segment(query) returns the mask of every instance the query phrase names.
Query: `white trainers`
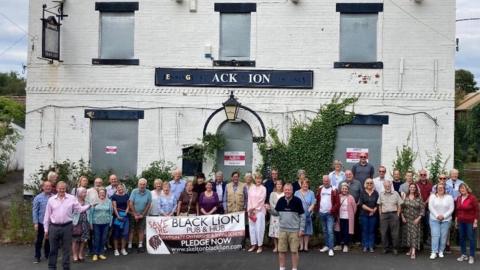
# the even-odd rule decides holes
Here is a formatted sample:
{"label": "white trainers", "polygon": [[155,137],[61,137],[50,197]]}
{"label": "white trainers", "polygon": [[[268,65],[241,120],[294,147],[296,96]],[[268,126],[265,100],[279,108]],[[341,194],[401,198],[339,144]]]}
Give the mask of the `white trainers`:
{"label": "white trainers", "polygon": [[334,251],[338,251],[342,250],[342,247],[340,245],[336,245],[335,247],[334,245]]}
{"label": "white trainers", "polygon": [[128,249],[132,249],[132,243],[128,243]]}
{"label": "white trainers", "polygon": [[330,249],[326,246],[324,246],[321,250],[320,248],[320,252],[322,252],[323,253],[328,251]]}
{"label": "white trainers", "polygon": [[[333,249],[330,249],[328,252],[328,256],[333,257],[334,256],[334,252]],[[472,258],[473,260],[473,257]]]}
{"label": "white trainers", "polygon": [[128,255],[128,252],[124,249],[122,249],[121,252],[122,255],[124,256]]}
{"label": "white trainers", "polygon": [[440,258],[444,258],[444,253],[443,252],[439,252],[438,257]]}
{"label": "white trainers", "polygon": [[437,255],[435,252],[432,252],[430,256],[431,261],[432,260],[436,259]]}
{"label": "white trainers", "polygon": [[343,250],[344,253],[347,253],[349,250],[348,246],[346,245],[344,245]]}
{"label": "white trainers", "polygon": [[468,260],[469,265],[470,264],[473,264],[474,262],[474,257],[472,256],[470,256]]}
{"label": "white trainers", "polygon": [[462,262],[463,261],[467,261],[468,260],[468,256],[462,254],[461,256],[457,258],[457,261]]}
{"label": "white trainers", "polygon": [[114,250],[114,256],[120,256],[120,254],[118,250]]}

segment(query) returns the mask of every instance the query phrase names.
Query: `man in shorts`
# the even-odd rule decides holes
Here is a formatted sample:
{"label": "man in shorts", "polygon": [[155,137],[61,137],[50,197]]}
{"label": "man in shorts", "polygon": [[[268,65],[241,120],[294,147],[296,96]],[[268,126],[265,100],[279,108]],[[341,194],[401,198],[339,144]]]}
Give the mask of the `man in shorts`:
{"label": "man in shorts", "polygon": [[143,245],[144,235],[146,223],[146,217],[149,212],[151,205],[152,200],[151,193],[147,188],[147,180],[143,178],[138,180],[138,188],[134,189],[131,194],[129,199],[130,219],[130,230],[128,248],[131,249],[132,247],[132,242],[135,231],[138,233],[138,252],[144,252]]}
{"label": "man in shorts", "polygon": [[280,230],[278,242],[279,260],[280,270],[285,270],[285,262],[286,254],[290,249],[292,260],[292,270],[297,270],[299,258],[298,252],[299,244],[299,237],[303,236],[303,232],[305,227],[305,220],[304,211],[301,199],[297,197],[293,196],[293,186],[289,183],[285,184],[283,189],[284,193],[284,197],[282,197],[278,200],[275,209],[269,209],[273,215],[279,216],[279,224]]}

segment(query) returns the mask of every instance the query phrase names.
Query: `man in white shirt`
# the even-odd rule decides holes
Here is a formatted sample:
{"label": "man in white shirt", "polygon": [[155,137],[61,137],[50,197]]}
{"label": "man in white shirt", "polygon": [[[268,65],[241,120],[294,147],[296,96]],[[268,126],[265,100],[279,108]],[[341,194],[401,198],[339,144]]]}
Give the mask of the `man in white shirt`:
{"label": "man in white shirt", "polygon": [[334,256],[334,234],[333,229],[335,221],[335,218],[338,212],[339,206],[339,201],[338,194],[336,190],[330,183],[330,179],[328,175],[323,175],[323,185],[319,189],[317,193],[318,210],[320,218],[322,222],[323,234],[325,241],[325,246],[319,252],[327,252],[330,257]]}
{"label": "man in white shirt", "polygon": [[381,165],[378,170],[379,176],[373,179],[375,189],[379,194],[384,191],[384,184],[386,180],[392,180],[387,176],[386,171],[386,167],[382,165]]}
{"label": "man in white shirt", "polygon": [[87,203],[92,204],[98,204],[99,200],[98,194],[98,190],[102,187],[103,187],[103,179],[98,177],[94,179],[94,187],[88,189],[87,192],[86,199],[85,199]]}

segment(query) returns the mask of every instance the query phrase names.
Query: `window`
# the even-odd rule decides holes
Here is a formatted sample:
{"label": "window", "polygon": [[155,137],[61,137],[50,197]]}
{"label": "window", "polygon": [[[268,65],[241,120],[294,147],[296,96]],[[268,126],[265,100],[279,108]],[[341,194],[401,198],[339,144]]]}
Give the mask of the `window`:
{"label": "window", "polygon": [[199,149],[192,146],[191,147],[183,148],[182,151],[182,171],[184,175],[189,176],[195,176],[197,173],[202,172],[203,154],[203,150]]}
{"label": "window", "polygon": [[373,62],[377,60],[377,20],[378,14],[341,14],[340,19],[340,61],[345,62]]}
{"label": "window", "polygon": [[138,59],[134,59],[134,35],[135,17],[134,11],[138,10],[138,2],[96,2],[96,10],[100,11],[99,59],[93,59],[93,64],[108,64],[113,65],[117,64],[124,65],[138,65],[139,63]]}
{"label": "window", "polygon": [[251,13],[222,13],[220,23],[220,60],[250,60],[250,45],[251,23]]}
{"label": "window", "polygon": [[383,11],[383,4],[379,3],[337,3],[337,12],[340,12],[339,54],[339,62],[335,62],[334,67],[337,68],[383,68],[383,62],[377,62],[377,34],[378,12]]}
{"label": "window", "polygon": [[134,13],[130,12],[118,13],[102,12],[101,15],[100,49],[100,58],[105,59],[132,59],[134,56]]}
{"label": "window", "polygon": [[219,55],[219,60],[214,61],[214,66],[255,66],[255,62],[250,60],[251,58],[251,13],[256,11],[256,3],[215,3],[215,11],[220,12]]}

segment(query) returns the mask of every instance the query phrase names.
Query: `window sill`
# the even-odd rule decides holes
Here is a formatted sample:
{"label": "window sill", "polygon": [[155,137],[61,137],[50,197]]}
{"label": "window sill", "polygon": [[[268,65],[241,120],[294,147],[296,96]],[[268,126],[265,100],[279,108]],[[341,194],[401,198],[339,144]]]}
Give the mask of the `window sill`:
{"label": "window sill", "polygon": [[334,62],[334,68],[346,68],[365,69],[383,69],[383,62]]}
{"label": "window sill", "polygon": [[243,60],[239,61],[233,60],[214,60],[213,62],[213,66],[218,66],[223,67],[227,66],[234,67],[255,67],[255,61]]}
{"label": "window sill", "polygon": [[97,59],[92,59],[92,64],[95,65],[139,65],[139,59],[101,59],[95,58]]}

